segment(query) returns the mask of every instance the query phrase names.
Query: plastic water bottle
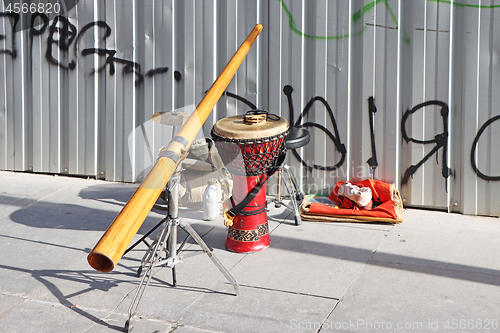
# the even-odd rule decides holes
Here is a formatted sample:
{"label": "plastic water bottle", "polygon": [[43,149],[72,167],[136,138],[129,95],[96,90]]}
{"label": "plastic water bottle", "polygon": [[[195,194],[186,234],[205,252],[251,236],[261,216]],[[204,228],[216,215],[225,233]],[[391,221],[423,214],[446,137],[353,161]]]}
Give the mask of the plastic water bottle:
{"label": "plastic water bottle", "polygon": [[212,179],[208,180],[208,185],[204,192],[203,199],[203,212],[204,220],[213,220],[220,215],[221,210],[222,192],[220,187],[216,179],[212,178]]}

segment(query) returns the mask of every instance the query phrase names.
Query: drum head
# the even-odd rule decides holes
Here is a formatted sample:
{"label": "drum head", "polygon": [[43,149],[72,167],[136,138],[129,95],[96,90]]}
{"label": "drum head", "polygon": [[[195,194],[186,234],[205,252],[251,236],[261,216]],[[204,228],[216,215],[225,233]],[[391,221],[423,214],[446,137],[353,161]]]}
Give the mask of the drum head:
{"label": "drum head", "polygon": [[284,149],[284,141],[288,131],[289,125],[287,120],[278,116],[268,117],[267,112],[262,119],[262,114],[255,114],[247,115],[245,121],[243,116],[233,116],[219,120],[213,127],[211,133],[221,158],[228,170],[235,175],[257,176],[265,173],[271,168],[275,167],[275,162]]}
{"label": "drum head", "polygon": [[221,137],[238,140],[259,139],[271,137],[281,134],[287,131],[289,127],[288,121],[283,116],[276,120],[268,118],[264,122],[256,123],[248,123],[244,122],[244,116],[238,115],[221,119],[214,125],[212,130]]}

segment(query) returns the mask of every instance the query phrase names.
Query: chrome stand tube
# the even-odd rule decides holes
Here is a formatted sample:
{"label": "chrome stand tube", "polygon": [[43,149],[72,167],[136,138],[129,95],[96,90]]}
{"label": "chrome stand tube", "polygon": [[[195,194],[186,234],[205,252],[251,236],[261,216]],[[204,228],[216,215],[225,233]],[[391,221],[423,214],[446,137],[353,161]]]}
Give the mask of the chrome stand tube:
{"label": "chrome stand tube", "polygon": [[[125,324],[125,332],[130,332],[133,326],[131,321],[136,312],[145,290],[149,284],[152,276],[154,267],[166,260],[166,266],[172,268],[173,286],[177,285],[175,269],[176,264],[182,262],[177,252],[177,227],[179,226],[189,234],[197,243],[231,284],[235,291],[235,295],[239,295],[239,291],[237,283],[229,272],[215,256],[212,251],[190,224],[178,218],[178,196],[180,175],[177,172],[169,181],[167,185],[169,207],[167,216],[154,242],[150,245],[141,262],[141,265],[138,270],[138,275],[142,277],[138,287],[128,310],[128,318]],[[166,254],[166,258],[161,260],[161,254],[164,250]]]}

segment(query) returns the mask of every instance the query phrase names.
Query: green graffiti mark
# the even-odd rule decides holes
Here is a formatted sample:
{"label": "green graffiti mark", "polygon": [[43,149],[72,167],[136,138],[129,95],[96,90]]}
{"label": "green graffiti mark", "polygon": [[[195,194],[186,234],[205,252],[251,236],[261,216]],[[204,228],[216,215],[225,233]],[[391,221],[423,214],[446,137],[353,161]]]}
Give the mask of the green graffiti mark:
{"label": "green graffiti mark", "polygon": [[[283,0],[279,0],[280,3],[289,20],[289,25],[292,31],[301,36],[307,38],[322,40],[327,40],[344,39],[350,37],[349,33],[340,35],[325,36],[309,34],[301,31],[297,27],[293,16]],[[365,4],[362,9],[359,10],[352,14],[352,22],[356,23],[361,20],[364,14],[374,9],[379,4],[383,2],[397,29],[399,25],[397,17],[387,2],[391,0],[375,0]],[[494,5],[463,4],[447,0],[423,0],[430,2],[447,4],[463,8],[489,9],[500,8],[500,4]],[[410,38],[405,31],[403,38],[404,42],[408,44],[410,43]],[[359,32],[352,34],[354,36],[361,34],[367,28],[363,26],[363,29]]]}
{"label": "green graffiti mark", "polygon": [[[297,34],[303,37],[308,38],[322,40],[327,40],[344,39],[349,37],[348,32],[347,34],[327,36],[314,35],[303,32],[297,28],[294,18],[290,11],[284,2],[284,0],[279,0],[282,7],[284,11],[288,17],[290,29]],[[391,17],[396,25],[396,29],[398,26],[398,22],[396,16],[390,7],[387,0],[375,0],[366,4],[361,10],[357,11],[352,15],[352,19],[353,23],[357,23],[363,16],[366,13],[370,11],[377,5],[380,3],[384,3]],[[368,27],[363,27],[361,31],[354,33],[353,36],[360,35]]]}
{"label": "green graffiti mark", "polygon": [[448,4],[453,5],[457,7],[467,8],[486,9],[500,8],[500,4],[496,5],[484,5],[468,4],[464,4],[450,1],[446,0],[427,0],[425,1],[440,3]]}
{"label": "green graffiti mark", "polygon": [[288,17],[289,21],[289,25],[292,31],[299,35],[303,37],[315,39],[324,39],[328,40],[335,39],[342,39],[346,38],[350,35],[348,34],[333,36],[325,36],[311,35],[303,32],[299,30],[296,26],[295,20],[294,20],[293,16],[286,5],[285,4],[283,0],[279,0],[284,11]]}
{"label": "green graffiti mark", "polygon": [[361,19],[363,15],[367,12],[371,10],[378,4],[381,2],[384,2],[391,16],[396,23],[397,25],[397,21],[396,17],[391,9],[388,5],[387,0],[376,0],[366,4],[363,8],[363,9],[358,11],[353,14],[352,19],[354,23]]}

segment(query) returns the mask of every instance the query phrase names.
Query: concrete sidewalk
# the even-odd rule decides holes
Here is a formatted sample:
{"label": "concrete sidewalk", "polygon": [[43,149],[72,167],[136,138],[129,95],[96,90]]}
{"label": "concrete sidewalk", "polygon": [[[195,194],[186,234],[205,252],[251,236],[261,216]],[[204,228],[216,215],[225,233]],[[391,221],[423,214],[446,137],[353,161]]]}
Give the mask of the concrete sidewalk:
{"label": "concrete sidewalk", "polygon": [[[171,269],[163,266],[157,269],[134,318],[134,332],[337,332],[481,332],[500,331],[500,219],[468,216],[431,211],[407,209],[401,225],[320,223],[308,222],[296,227],[289,212],[270,206],[269,221],[272,242],[270,248],[251,254],[230,253],[224,247],[226,233],[221,219],[209,222],[202,221],[202,212],[182,209],[180,215],[199,233],[240,285],[240,296],[234,296],[232,286],[192,239],[183,253],[184,261],[176,267],[178,286],[173,288]],[[109,273],[99,273],[88,265],[86,257],[138,185],[34,174],[0,172],[0,332],[120,332],[128,316],[127,311],[140,280],[136,272],[146,248],[143,244],[124,256],[116,269]],[[136,240],[163,218],[163,212],[153,210],[136,236]],[[179,242],[185,238],[181,232]]]}

